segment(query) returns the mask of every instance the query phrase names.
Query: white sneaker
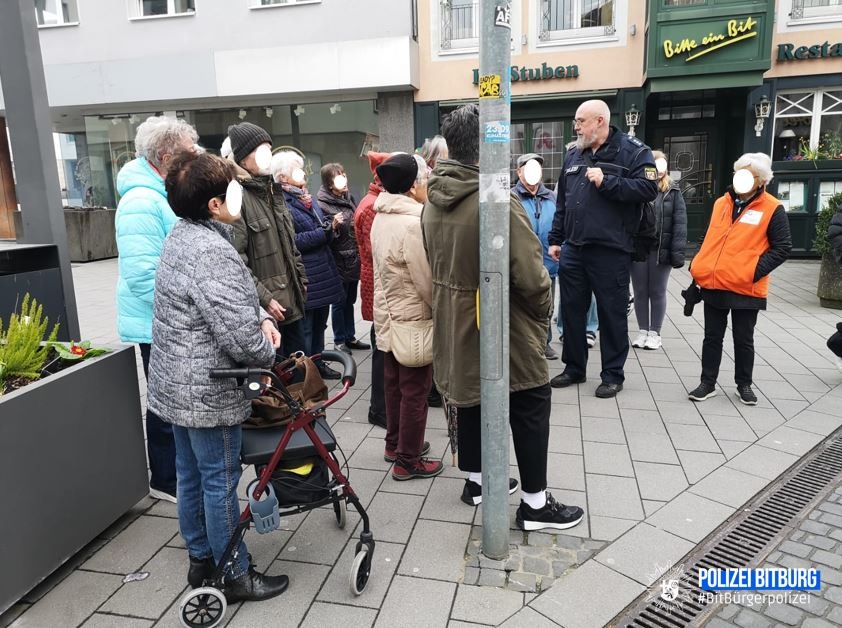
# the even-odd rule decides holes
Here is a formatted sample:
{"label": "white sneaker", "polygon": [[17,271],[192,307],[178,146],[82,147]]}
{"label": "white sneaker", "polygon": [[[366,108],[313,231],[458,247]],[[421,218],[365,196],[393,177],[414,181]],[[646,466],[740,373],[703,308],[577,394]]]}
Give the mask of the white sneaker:
{"label": "white sneaker", "polygon": [[835,356],[834,363],[837,368],[841,371],[842,371],[842,357],[838,356]]}
{"label": "white sneaker", "polygon": [[646,330],[640,330],[635,340],[631,343],[633,347],[638,348],[644,348],[646,342],[648,338],[649,332]]}
{"label": "white sneaker", "polygon": [[644,349],[649,350],[655,350],[660,349],[662,345],[662,341],[659,333],[654,331],[649,331],[648,336],[645,341],[644,345]]}

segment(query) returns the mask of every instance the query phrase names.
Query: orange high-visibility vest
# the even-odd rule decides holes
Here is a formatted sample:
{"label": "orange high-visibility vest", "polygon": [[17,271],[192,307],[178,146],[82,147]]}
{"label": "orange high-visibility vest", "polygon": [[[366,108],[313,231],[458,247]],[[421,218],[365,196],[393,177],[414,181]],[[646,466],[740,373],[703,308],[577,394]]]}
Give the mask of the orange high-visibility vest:
{"label": "orange high-visibility vest", "polygon": [[691,273],[700,287],[713,290],[723,290],[754,297],[763,298],[767,297],[769,279],[768,275],[754,283],[754,275],[760,256],[770,248],[767,232],[773,213],[780,204],[779,200],[765,191],[744,209],[736,221],[732,222],[733,198],[728,192],[715,202],[709,227],[700,250],[692,261]]}

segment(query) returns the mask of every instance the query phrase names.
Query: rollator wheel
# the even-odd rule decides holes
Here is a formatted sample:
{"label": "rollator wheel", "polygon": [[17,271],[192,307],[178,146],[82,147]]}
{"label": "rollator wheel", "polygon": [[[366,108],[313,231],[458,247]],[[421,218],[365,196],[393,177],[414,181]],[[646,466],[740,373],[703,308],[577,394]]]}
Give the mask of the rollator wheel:
{"label": "rollator wheel", "polygon": [[182,625],[188,628],[213,628],[221,623],[227,609],[227,601],[222,592],[212,587],[201,587],[188,592],[183,596],[179,606],[179,614]]}
{"label": "rollator wheel", "polygon": [[346,525],[347,519],[347,509],[344,500],[339,499],[333,502],[333,507],[337,523],[338,529],[344,529]]}
{"label": "rollator wheel", "polygon": [[350,589],[353,595],[358,596],[364,591],[368,583],[371,569],[371,558],[368,547],[364,546],[355,556],[351,568],[349,581]]}

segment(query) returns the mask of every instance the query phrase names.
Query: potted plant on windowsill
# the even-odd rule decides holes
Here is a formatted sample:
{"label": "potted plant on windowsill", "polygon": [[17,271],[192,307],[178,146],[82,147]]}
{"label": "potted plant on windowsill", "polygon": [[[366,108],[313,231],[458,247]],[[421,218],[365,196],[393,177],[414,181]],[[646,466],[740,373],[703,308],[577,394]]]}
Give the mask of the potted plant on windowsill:
{"label": "potted plant on windowsill", "polygon": [[829,131],[822,135],[821,141],[815,148],[811,148],[808,141],[804,138],[800,140],[798,153],[780,162],[776,162],[775,169],[790,171],[797,170],[801,171],[808,170],[842,170],[842,133]]}
{"label": "potted plant on windowsill", "polygon": [[132,346],[111,350],[94,349],[87,343],[55,344],[56,325],[48,335],[48,321],[42,315],[41,306],[26,296],[21,307],[0,330],[0,498],[6,506],[0,521],[0,565],[0,614],[138,502],[149,490],[142,426],[135,352]]}
{"label": "potted plant on windowsill", "polygon": [[815,248],[821,256],[821,265],[817,289],[817,294],[823,307],[835,309],[842,309],[842,266],[837,264],[830,251],[830,246],[827,235],[831,220],[834,214],[842,208],[842,193],[837,193],[829,198],[826,205],[817,213]]}

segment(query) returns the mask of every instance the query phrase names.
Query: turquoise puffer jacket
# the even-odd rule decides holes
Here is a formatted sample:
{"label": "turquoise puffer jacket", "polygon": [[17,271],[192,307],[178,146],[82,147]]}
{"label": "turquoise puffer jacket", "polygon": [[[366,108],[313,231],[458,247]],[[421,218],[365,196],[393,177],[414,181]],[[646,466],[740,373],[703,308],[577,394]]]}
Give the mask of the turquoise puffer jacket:
{"label": "turquoise puffer jacket", "polygon": [[123,342],[151,343],[155,276],[164,240],[178,219],[167,202],[164,180],[158,175],[145,158],[141,157],[126,164],[120,171],[117,178],[117,188],[121,198],[118,205],[115,221],[119,274],[117,290],[118,334]]}

